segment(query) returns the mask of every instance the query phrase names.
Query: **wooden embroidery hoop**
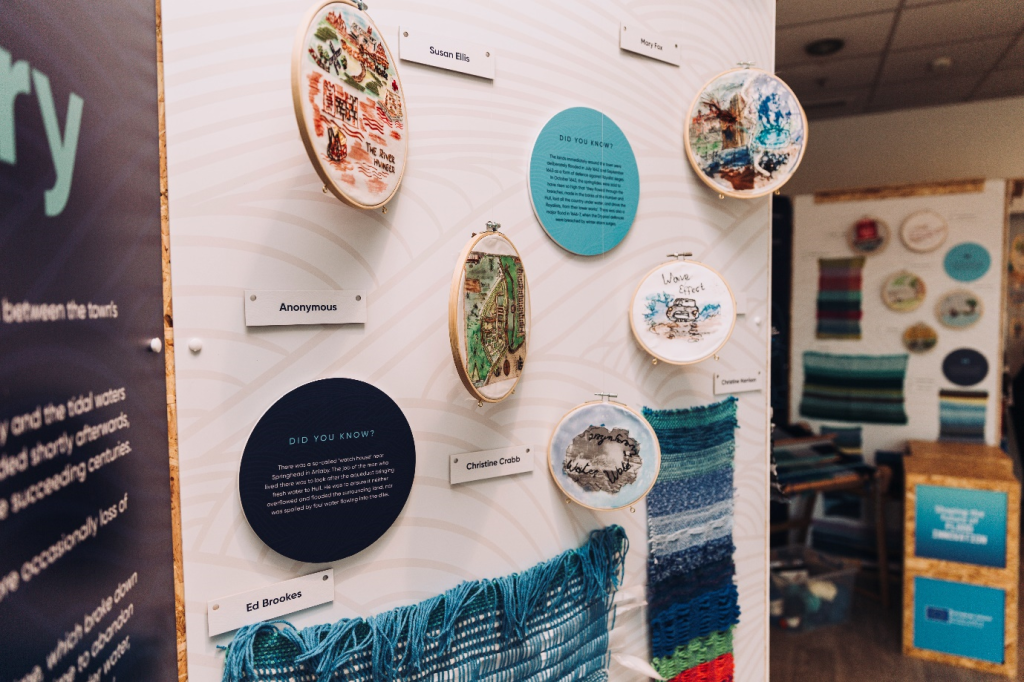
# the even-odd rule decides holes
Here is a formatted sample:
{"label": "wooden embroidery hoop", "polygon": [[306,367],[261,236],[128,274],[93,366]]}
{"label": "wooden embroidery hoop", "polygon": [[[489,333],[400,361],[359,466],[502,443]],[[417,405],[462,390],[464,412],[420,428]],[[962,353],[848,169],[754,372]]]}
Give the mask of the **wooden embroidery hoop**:
{"label": "wooden embroidery hoop", "polygon": [[[971,291],[963,288],[960,288],[949,291],[942,296],[936,304],[935,311],[936,317],[941,325],[949,329],[958,330],[963,330],[968,329],[979,323],[984,314],[984,303],[982,299]],[[947,299],[956,294],[964,294],[973,297],[977,302],[977,318],[969,324],[964,326],[958,326],[949,324],[944,321],[942,313],[943,304]]]}
{"label": "wooden embroidery hoop", "polygon": [[[807,145],[808,135],[808,120],[801,103],[791,88],[783,81],[773,74],[748,64],[741,64],[740,66],[719,73],[703,84],[699,89],[689,108],[684,124],[684,150],[693,169],[701,181],[720,195],[743,199],[753,199],[773,193],[777,191],[786,184],[799,167],[804,157]],[[765,74],[774,80],[789,93],[799,110],[803,126],[803,142],[800,154],[795,166],[791,169],[786,180],[778,186],[756,191],[747,191],[728,189],[716,184],[701,171],[691,150],[690,139],[690,122],[703,94],[713,82],[726,75],[738,71],[743,71]]]}
{"label": "wooden embroidery hoop", "polygon": [[316,172],[323,182],[325,194],[328,190],[345,204],[362,209],[373,209],[382,208],[386,214],[386,205],[394,196],[401,185],[408,162],[408,123],[403,138],[404,158],[398,178],[391,192],[379,202],[374,204],[364,204],[348,195],[344,190],[325,169],[314,146],[307,127],[302,103],[301,70],[302,61],[305,57],[306,37],[312,23],[318,13],[328,5],[341,4],[349,5],[362,13],[365,20],[379,36],[384,48],[394,67],[395,79],[398,84],[405,120],[409,118],[408,107],[394,55],[388,46],[379,29],[366,12],[366,4],[357,0],[323,0],[311,8],[304,17],[296,36],[292,52],[291,81],[293,105],[300,134],[305,149]]}
{"label": "wooden embroidery hoop", "polygon": [[579,501],[563,487],[555,473],[552,451],[555,437],[564,422],[572,415],[590,406],[602,404],[614,406],[634,415],[650,429],[654,446],[656,470],[660,473],[661,459],[661,452],[660,443],[654,429],[642,414],[622,403],[612,400],[618,394],[602,393],[596,393],[602,399],[589,401],[578,405],[563,415],[550,436],[547,449],[547,456],[549,471],[553,480],[566,499],[566,503],[571,502],[593,511],[603,512],[614,511],[629,508],[631,512],[635,512],[634,505],[647,496],[659,477],[656,473],[651,482],[641,494],[629,503],[615,507],[602,508],[589,505]]}
{"label": "wooden embroidery hoop", "polygon": [[[925,209],[909,214],[903,221],[900,226],[900,238],[902,242],[907,249],[916,253],[928,253],[936,250],[944,244],[948,238],[949,234],[949,224],[943,216],[932,210]],[[908,239],[906,235],[906,228],[908,223],[914,218],[922,215],[934,215],[941,221],[944,227],[943,238],[934,246],[930,248],[924,249],[913,246]]]}
{"label": "wooden embroidery hoop", "polygon": [[[459,318],[459,308],[462,295],[462,284],[465,271],[465,264],[469,255],[481,240],[492,237],[499,237],[508,244],[522,262],[521,256],[512,241],[503,233],[499,232],[501,225],[490,220],[486,225],[486,231],[475,233],[460,253],[450,288],[448,315],[448,324],[450,344],[456,369],[463,384],[467,390],[478,402],[478,406],[488,403],[500,402],[514,393],[522,376],[521,372],[507,393],[499,397],[489,397],[480,392],[474,385],[469,376],[463,360],[461,345],[459,341],[459,325],[463,323]],[[524,267],[523,274],[527,315],[526,338],[524,345],[524,355],[528,357],[531,322],[529,318],[530,300],[528,278]]]}
{"label": "wooden embroidery hoop", "polygon": [[[634,338],[643,351],[652,357],[654,365],[660,361],[671,365],[682,366],[698,363],[715,356],[730,339],[735,327],[737,315],[736,310],[736,301],[728,282],[717,270],[701,262],[687,259],[692,256],[692,252],[679,252],[666,255],[674,260],[666,261],[654,267],[645,273],[634,290],[630,303],[628,314],[631,330]],[[683,361],[671,360],[656,353],[643,342],[640,331],[636,327],[633,314],[635,302],[642,286],[654,273],[668,265],[679,260],[683,260],[691,264],[705,268],[720,279],[728,292],[733,305],[734,312],[728,332],[720,344],[716,346],[714,350],[695,360]]]}
{"label": "wooden embroidery hoop", "polygon": [[[886,278],[882,286],[880,293],[882,301],[886,308],[894,312],[903,313],[911,312],[917,310],[923,303],[927,295],[927,287],[921,277],[907,270],[901,270]],[[894,306],[887,296],[888,289],[895,279],[902,276],[911,276],[917,279],[920,285],[921,291],[921,296],[916,299],[916,303],[912,307],[900,308]]]}
{"label": "wooden embroidery hoop", "polygon": [[[846,230],[846,239],[849,247],[857,256],[870,257],[882,253],[888,246],[892,238],[891,230],[888,224],[877,216],[865,215],[852,223]],[[855,239],[854,234],[858,221],[869,219],[880,225],[884,232],[882,242],[879,247],[872,251],[865,251],[858,248],[855,244]]]}

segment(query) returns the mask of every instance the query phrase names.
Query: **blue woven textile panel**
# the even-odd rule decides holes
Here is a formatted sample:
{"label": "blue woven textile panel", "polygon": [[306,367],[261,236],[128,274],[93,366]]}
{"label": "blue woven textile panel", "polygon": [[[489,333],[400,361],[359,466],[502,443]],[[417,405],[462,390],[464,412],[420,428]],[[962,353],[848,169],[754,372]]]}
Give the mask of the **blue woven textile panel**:
{"label": "blue woven textile panel", "polygon": [[324,682],[335,680],[354,682],[470,680],[484,682],[515,682],[526,680],[599,682],[607,679],[609,633],[613,617],[612,596],[621,583],[628,541],[622,527],[612,526],[592,532],[586,544],[521,573],[492,580],[466,582],[430,600],[366,618],[349,619],[299,630],[283,620],[241,627],[228,647],[223,680],[227,682]]}
{"label": "blue woven textile panel", "polygon": [[[648,567],[648,614],[654,667],[667,679],[688,679],[685,672],[705,664],[701,678],[732,679],[731,630],[739,619],[738,592],[734,583],[733,506],[733,479],[735,454],[736,398],[730,398],[720,403],[683,410],[643,410],[658,436],[662,450],[662,469],[647,499],[649,552]],[[703,655],[695,655],[692,643],[700,638],[729,642],[728,648],[702,646]]]}

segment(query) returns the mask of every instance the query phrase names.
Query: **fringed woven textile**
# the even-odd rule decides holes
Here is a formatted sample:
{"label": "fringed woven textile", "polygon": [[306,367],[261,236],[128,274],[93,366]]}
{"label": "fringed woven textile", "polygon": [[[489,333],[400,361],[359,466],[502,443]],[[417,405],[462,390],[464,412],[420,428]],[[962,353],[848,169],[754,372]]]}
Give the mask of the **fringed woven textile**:
{"label": "fringed woven textile", "polygon": [[909,355],[838,355],[806,350],[803,355],[804,369],[804,383],[800,411],[802,416],[822,419],[873,423],[906,424],[908,419],[904,409],[904,382]]}
{"label": "fringed woven textile", "polygon": [[[822,496],[824,515],[828,517],[839,517],[860,520],[863,514],[862,507],[863,498],[859,495],[849,492],[825,492]],[[823,436],[834,435],[834,443],[839,452],[848,458],[863,461],[862,430],[860,426],[850,427],[822,425],[820,431]]]}
{"label": "fringed woven textile", "polygon": [[984,443],[985,420],[988,398],[988,392],[982,391],[940,390],[939,396],[940,428],[939,440]]}
{"label": "fringed woven textile", "polygon": [[628,541],[622,527],[612,526],[592,532],[586,544],[521,573],[490,580],[466,582],[435,598],[366,618],[354,618],[299,630],[283,620],[241,627],[227,649],[223,682],[326,682],[334,679],[349,682],[445,681],[516,682],[523,680],[568,680],[588,682],[607,681],[609,632],[613,615],[612,596],[621,583]]}
{"label": "fringed woven textile", "polygon": [[862,317],[862,271],[865,260],[864,256],[855,258],[819,259],[819,287],[817,299],[817,319],[816,338],[823,339],[856,340],[861,339],[860,321]]}
{"label": "fringed woven textile", "polygon": [[821,425],[820,432],[822,436],[826,436],[835,435],[834,442],[838,450],[844,455],[863,459],[862,426],[856,426],[852,427]]}
{"label": "fringed woven textile", "polygon": [[648,569],[648,615],[654,668],[666,679],[690,682],[731,682],[733,678],[732,634],[739,617],[738,594],[734,583],[733,506],[733,479],[735,452],[736,400],[732,397],[722,402],[685,410],[655,410],[644,408],[643,413],[656,432],[662,449],[662,465],[659,477],[647,497],[649,550]]}

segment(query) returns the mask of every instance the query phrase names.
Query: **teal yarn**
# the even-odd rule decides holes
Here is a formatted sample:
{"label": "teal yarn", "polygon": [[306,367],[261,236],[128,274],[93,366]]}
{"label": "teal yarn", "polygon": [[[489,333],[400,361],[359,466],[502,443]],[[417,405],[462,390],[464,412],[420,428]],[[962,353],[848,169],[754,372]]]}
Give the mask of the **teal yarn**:
{"label": "teal yarn", "polygon": [[622,527],[612,526],[592,532],[586,544],[522,572],[499,578],[466,582],[421,603],[398,608],[366,618],[356,618],[298,629],[283,619],[239,628],[227,649],[223,682],[323,682],[341,679],[357,682],[432,680],[485,680],[489,682],[513,682],[526,679],[603,681],[607,679],[608,643],[613,616],[612,595],[622,583],[628,540]]}

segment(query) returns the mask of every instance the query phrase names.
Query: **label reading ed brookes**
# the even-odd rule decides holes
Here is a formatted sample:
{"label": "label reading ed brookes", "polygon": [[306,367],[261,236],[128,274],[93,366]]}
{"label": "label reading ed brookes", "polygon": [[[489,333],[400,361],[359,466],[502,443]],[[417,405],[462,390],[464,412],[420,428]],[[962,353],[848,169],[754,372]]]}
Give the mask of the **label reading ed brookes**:
{"label": "label reading ed brookes", "polygon": [[294,560],[317,563],[335,561],[361,551],[380,538],[397,519],[409,495],[415,470],[415,448],[410,427],[399,407],[387,395],[371,385],[351,379],[324,379],[300,387],[282,397],[258,422],[245,446],[239,474],[239,493],[246,520],[260,539],[277,552]]}

